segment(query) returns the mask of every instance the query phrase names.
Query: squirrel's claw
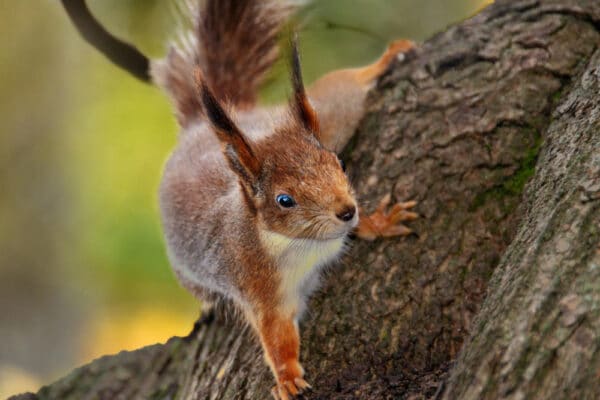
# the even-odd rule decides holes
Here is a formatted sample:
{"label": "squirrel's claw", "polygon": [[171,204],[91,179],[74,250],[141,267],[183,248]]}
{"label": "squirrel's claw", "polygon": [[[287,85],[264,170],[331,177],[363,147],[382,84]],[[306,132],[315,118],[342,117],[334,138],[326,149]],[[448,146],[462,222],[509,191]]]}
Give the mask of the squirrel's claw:
{"label": "squirrel's claw", "polygon": [[299,390],[293,382],[289,381],[285,381],[283,384],[287,390],[287,392],[293,396],[296,396],[299,392]]}
{"label": "squirrel's claw", "polygon": [[280,383],[272,388],[271,393],[275,400],[291,400],[290,396],[294,397],[301,393],[305,390],[312,389],[312,386],[302,378],[295,378],[293,382],[291,381],[284,381]]}
{"label": "squirrel's claw", "polygon": [[416,201],[408,201],[410,202],[399,203],[395,204],[392,209],[388,215],[389,221],[392,223],[396,223],[402,221],[409,221],[414,220],[418,218],[418,214],[410,211],[405,211],[417,205]]}
{"label": "squirrel's claw", "polygon": [[290,400],[304,391],[312,388],[311,385],[302,378],[303,373],[300,365],[296,363],[297,367],[287,369],[277,377],[277,385],[270,391],[276,400]]}
{"label": "squirrel's claw", "polygon": [[312,389],[312,386],[302,378],[295,378],[294,381],[295,385],[303,391],[303,390]]}
{"label": "squirrel's claw", "polygon": [[280,388],[276,385],[271,390],[271,394],[274,400],[289,400],[289,397],[285,391],[284,389],[283,393],[282,393]]}
{"label": "squirrel's claw", "polygon": [[418,203],[415,201],[401,202],[394,205],[389,212],[385,212],[391,201],[391,196],[388,194],[382,198],[375,212],[369,215],[363,215],[361,209],[361,214],[358,227],[357,226],[356,234],[359,238],[370,241],[380,237],[406,236],[414,231],[399,222],[410,221],[418,218],[418,214],[407,210],[412,208]]}

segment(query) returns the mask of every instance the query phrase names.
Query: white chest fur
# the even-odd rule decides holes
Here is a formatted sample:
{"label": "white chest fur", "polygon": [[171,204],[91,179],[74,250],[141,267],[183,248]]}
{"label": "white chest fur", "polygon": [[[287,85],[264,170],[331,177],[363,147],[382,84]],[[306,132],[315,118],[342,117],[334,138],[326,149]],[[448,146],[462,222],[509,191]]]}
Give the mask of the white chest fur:
{"label": "white chest fur", "polygon": [[303,294],[309,294],[318,283],[317,275],[320,268],[338,258],[345,245],[344,237],[326,240],[300,239],[295,239],[270,231],[261,231],[261,237],[263,244],[272,257],[276,259],[281,276],[281,293],[284,300],[284,306],[301,314],[304,304]]}

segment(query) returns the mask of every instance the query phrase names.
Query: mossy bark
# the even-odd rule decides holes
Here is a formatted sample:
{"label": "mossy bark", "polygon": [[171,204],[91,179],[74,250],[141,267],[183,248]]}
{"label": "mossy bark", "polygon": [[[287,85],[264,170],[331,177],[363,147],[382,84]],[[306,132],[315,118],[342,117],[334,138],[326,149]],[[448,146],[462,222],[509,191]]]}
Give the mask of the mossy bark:
{"label": "mossy bark", "polygon": [[551,124],[544,134],[545,144],[539,157],[535,175],[523,195],[521,223],[515,237],[506,251],[489,284],[489,293],[471,330],[470,336],[451,374],[445,399],[525,399],[532,398],[555,399],[600,399],[600,97],[600,51],[596,50],[586,67],[553,114]]}
{"label": "mossy bark", "polygon": [[[362,204],[369,210],[387,192],[397,200],[418,199],[421,218],[410,225],[419,235],[366,243],[357,241],[342,265],[332,269],[322,290],[314,296],[308,316],[302,325],[302,359],[314,391],[306,399],[351,399],[600,398],[600,222],[600,2],[593,0],[499,0],[478,15],[433,37],[391,69],[370,96],[369,111],[344,155]],[[29,397],[43,399],[267,399],[273,382],[254,336],[238,324],[219,316],[202,320],[189,338],[172,338],[168,343],[99,359]]]}

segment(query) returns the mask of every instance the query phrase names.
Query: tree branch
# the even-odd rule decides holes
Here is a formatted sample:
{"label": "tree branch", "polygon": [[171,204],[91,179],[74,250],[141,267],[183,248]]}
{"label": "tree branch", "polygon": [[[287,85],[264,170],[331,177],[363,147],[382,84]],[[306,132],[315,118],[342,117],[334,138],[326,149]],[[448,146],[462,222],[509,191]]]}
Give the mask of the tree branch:
{"label": "tree branch", "polygon": [[86,41],[103,54],[116,65],[127,71],[140,80],[147,83],[151,81],[149,66],[149,59],[136,48],[132,45],[121,40],[115,37],[106,30],[96,19],[91,13],[84,0],[61,0],[64,8],[78,31]]}

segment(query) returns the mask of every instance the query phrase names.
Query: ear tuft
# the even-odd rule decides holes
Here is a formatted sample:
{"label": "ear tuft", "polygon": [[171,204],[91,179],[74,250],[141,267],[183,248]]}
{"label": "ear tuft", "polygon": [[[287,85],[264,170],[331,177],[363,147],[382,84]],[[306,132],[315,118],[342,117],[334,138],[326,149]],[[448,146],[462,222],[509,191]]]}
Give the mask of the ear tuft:
{"label": "ear tuft", "polygon": [[245,183],[254,188],[259,177],[261,166],[248,141],[245,136],[238,128],[228,115],[219,102],[208,87],[204,82],[199,72],[197,72],[195,78],[199,87],[200,95],[206,116],[210,122],[217,137],[223,146],[223,152],[231,167],[242,179]]}
{"label": "ear tuft", "polygon": [[306,93],[303,81],[297,42],[297,36],[295,33],[291,40],[291,57],[292,81],[294,93],[293,100],[291,105],[296,117],[298,118],[302,125],[310,131],[318,140],[320,131],[319,122],[315,110],[311,105]]}
{"label": "ear tuft", "polygon": [[206,116],[213,126],[218,136],[224,135],[229,136],[233,136],[237,134],[241,134],[236,126],[226,113],[205,83],[200,80],[200,94],[202,102],[206,115]]}

